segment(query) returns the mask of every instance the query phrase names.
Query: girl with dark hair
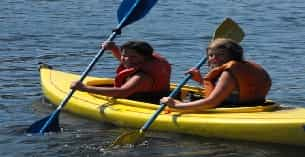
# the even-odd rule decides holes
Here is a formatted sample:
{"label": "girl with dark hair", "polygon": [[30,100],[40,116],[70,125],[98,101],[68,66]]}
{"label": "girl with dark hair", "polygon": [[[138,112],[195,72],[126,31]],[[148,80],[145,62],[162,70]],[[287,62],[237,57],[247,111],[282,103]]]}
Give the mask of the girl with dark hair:
{"label": "girl with dark hair", "polygon": [[113,42],[105,42],[101,45],[107,50],[111,50],[113,56],[121,62],[117,68],[113,87],[105,87],[91,86],[85,85],[80,82],[76,82],[72,83],[71,87],[78,90],[98,94],[119,98],[125,98],[134,100],[143,101],[159,104],[159,99],[165,96],[169,93],[170,83],[171,66],[166,59],[155,53],[151,45],[143,41],[128,41],[119,47]]}

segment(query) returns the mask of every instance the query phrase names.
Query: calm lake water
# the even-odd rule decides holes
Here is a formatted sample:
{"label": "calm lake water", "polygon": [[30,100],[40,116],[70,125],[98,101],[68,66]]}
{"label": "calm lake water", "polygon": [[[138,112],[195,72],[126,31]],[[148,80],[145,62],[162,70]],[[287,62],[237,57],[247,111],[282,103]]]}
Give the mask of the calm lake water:
{"label": "calm lake water", "polygon": [[[115,138],[126,130],[108,124],[91,121],[61,112],[60,120],[61,126],[65,129],[63,133],[44,136],[32,136],[25,134],[25,129],[34,122],[55,110],[43,100],[37,66],[39,62],[47,63],[60,70],[78,73],[82,72],[97,52],[101,42],[107,39],[113,29],[117,25],[116,12],[121,0],[88,0],[84,1],[70,0],[0,0],[0,7],[0,150],[0,157],[42,156],[47,157],[60,156],[64,157],[73,156],[167,156],[184,156],[193,157],[197,156],[218,157],[278,157],[305,156],[305,149],[300,147],[214,139],[161,132],[152,132],[145,144],[134,147],[126,147],[115,149],[105,149]],[[230,17],[240,24],[246,33],[245,39],[242,43],[246,51],[245,57],[263,65],[269,72],[273,80],[273,87],[267,97],[284,105],[305,107],[305,40],[305,4],[303,0],[257,0],[253,1],[239,0],[215,0],[211,1],[195,0],[160,0],[146,17],[124,28],[122,35],[114,40],[120,44],[131,39],[139,39],[149,41],[157,51],[166,56],[173,65],[172,82],[177,82],[184,78],[183,72],[197,63],[201,57],[216,27],[226,17]],[[90,74],[100,76],[113,77],[113,70],[117,62],[109,53],[105,53]],[[203,66],[202,71],[207,71]]]}

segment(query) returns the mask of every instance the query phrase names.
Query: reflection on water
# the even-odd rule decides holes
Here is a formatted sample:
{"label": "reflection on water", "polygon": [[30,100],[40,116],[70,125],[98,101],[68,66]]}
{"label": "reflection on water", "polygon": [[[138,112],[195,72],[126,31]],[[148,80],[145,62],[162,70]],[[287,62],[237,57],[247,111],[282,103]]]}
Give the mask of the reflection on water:
{"label": "reflection on water", "polygon": [[[100,43],[107,38],[113,28],[117,25],[116,10],[121,0],[93,0],[81,1],[67,0],[63,1],[55,0],[1,0],[0,5],[0,124],[0,157],[31,156],[147,156],[209,156],[214,157],[243,156],[254,157],[260,156],[277,157],[304,156],[305,150],[299,147],[205,138],[201,137],[162,132],[149,132],[144,144],[133,147],[121,147],[113,150],[106,147],[127,128],[119,128],[108,124],[91,121],[62,112],[60,116],[60,122],[63,129],[62,133],[43,136],[25,134],[25,129],[35,121],[50,114],[55,109],[48,103],[43,101],[39,83],[38,62],[48,63],[57,69],[80,74],[97,52]],[[283,0],[255,1],[245,1],[227,0],[205,1],[200,0],[186,1],[177,1],[161,0],[145,18],[123,29],[123,33],[115,40],[119,43],[132,39],[142,39],[150,42],[158,52],[167,57],[173,66],[172,81],[177,83],[184,77],[183,73],[205,55],[203,51],[210,40],[215,28],[224,18],[228,16],[239,22],[246,33],[245,39],[242,43],[245,49],[246,58],[261,64],[267,69],[273,79],[273,85],[268,97],[282,104],[292,106],[305,106],[305,84],[304,39],[305,29],[304,25],[305,5],[302,0],[288,1]],[[91,75],[114,77],[114,69],[117,62],[109,53],[105,53],[92,71]],[[202,67],[202,72],[206,72],[206,67]]]}
{"label": "reflection on water", "polygon": [[[61,127],[64,128],[62,133],[49,133],[44,136],[27,134],[27,136],[24,136],[24,131],[29,125],[9,126],[0,130],[2,135],[0,143],[5,144],[9,143],[8,148],[3,151],[3,155],[8,154],[15,156],[56,156],[60,153],[60,156],[137,156],[164,156],[168,157],[175,156],[191,156],[189,157],[202,156],[212,157],[217,156],[251,156],[255,157],[260,156],[271,156],[284,157],[292,154],[296,156],[301,156],[305,155],[302,147],[288,146],[284,145],[260,143],[241,141],[234,141],[185,135],[172,133],[158,132],[147,132],[144,143],[134,146],[125,146],[114,148],[109,148],[109,146],[114,139],[127,130],[123,128],[118,128],[112,125],[88,120],[62,112],[60,116]],[[40,117],[44,117],[53,111],[52,105],[42,99],[38,99],[33,105],[34,112]],[[12,151],[18,149],[26,149],[26,151],[20,152]]]}

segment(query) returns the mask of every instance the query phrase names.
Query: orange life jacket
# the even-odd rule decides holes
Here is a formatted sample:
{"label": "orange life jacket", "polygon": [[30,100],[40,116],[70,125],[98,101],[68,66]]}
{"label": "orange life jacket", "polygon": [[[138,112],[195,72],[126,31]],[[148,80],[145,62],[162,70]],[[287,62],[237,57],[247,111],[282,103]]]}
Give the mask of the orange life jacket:
{"label": "orange life jacket", "polygon": [[207,96],[212,92],[218,79],[223,71],[227,71],[232,74],[238,84],[239,96],[239,104],[257,102],[264,102],[266,96],[271,86],[271,80],[268,74],[260,65],[250,62],[246,61],[240,62],[235,61],[231,61],[227,63],[210,71],[204,78],[203,84],[205,88],[204,95]]}
{"label": "orange life jacket", "polygon": [[[114,82],[115,87],[119,87],[123,85],[127,80],[127,79],[133,75],[138,72],[143,72],[150,76],[153,80],[153,85],[151,89],[149,89],[149,92],[158,92],[169,91],[170,80],[171,70],[171,66],[167,61],[167,60],[156,53],[153,53],[153,59],[150,61],[146,63],[140,67],[126,68],[121,64],[117,69],[116,72],[117,74],[115,78],[115,84]],[[144,90],[142,91],[146,91],[148,90]]]}

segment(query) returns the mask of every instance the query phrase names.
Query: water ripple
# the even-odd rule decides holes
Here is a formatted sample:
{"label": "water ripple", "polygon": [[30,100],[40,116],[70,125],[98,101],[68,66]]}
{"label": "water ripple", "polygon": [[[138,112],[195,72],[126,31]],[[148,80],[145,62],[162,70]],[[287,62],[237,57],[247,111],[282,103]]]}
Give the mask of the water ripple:
{"label": "water ripple", "polygon": [[[88,121],[62,112],[60,118],[61,125],[64,129],[64,133],[45,136],[25,135],[24,130],[34,121],[49,114],[54,110],[53,106],[42,101],[42,93],[40,86],[38,67],[39,62],[48,63],[57,69],[81,74],[98,51],[100,43],[108,37],[117,24],[116,11],[121,0],[89,0],[85,1],[65,0],[0,0],[0,115],[0,156],[8,157],[13,156],[129,156],[214,156],[224,157],[233,156],[239,157],[248,156],[268,156],[273,157],[304,156],[304,150],[273,145],[258,144],[209,139],[169,133],[155,133],[150,136],[145,144],[137,147],[130,147],[114,149],[107,149],[108,144],[125,130],[107,124]],[[173,66],[172,77],[172,82],[178,82],[185,77],[183,73],[205,56],[204,50],[210,41],[217,25],[226,17],[230,17],[239,23],[246,33],[242,45],[245,49],[246,58],[261,64],[267,69],[273,80],[273,85],[268,97],[284,105],[297,106],[305,106],[305,78],[304,45],[305,23],[304,0],[289,1],[285,0],[259,0],[253,1],[231,0],[216,0],[212,1],[192,0],[177,1],[169,0],[161,0],[146,17],[124,28],[121,35],[114,40],[119,44],[132,39],[146,40],[152,44],[156,51],[167,57]],[[89,75],[113,77],[117,62],[109,53],[105,53]],[[207,66],[202,66],[202,73],[207,72]]]}

